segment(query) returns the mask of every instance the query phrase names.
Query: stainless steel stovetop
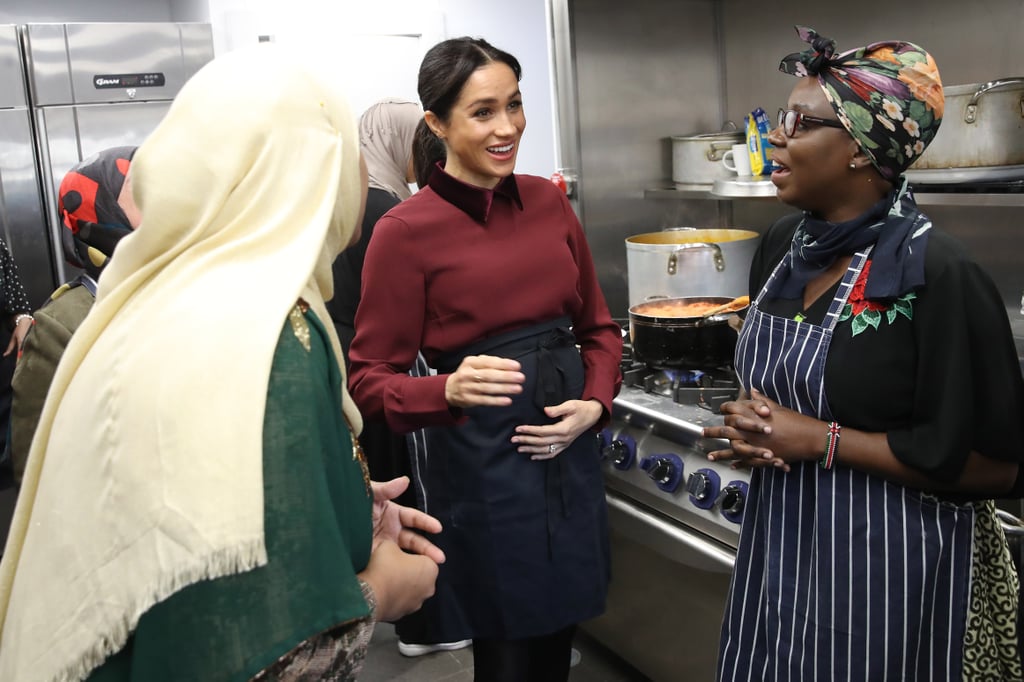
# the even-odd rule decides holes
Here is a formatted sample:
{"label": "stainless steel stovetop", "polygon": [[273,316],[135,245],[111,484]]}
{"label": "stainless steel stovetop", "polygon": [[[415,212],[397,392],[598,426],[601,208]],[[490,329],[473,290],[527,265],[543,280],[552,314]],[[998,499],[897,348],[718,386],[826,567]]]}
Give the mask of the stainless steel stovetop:
{"label": "stainless steel stovetop", "polygon": [[711,462],[706,456],[707,452],[728,446],[726,441],[706,439],[701,436],[702,427],[723,423],[722,415],[696,404],[678,403],[670,396],[648,392],[638,386],[624,386],[614,401],[611,425],[602,433],[606,486],[612,491],[734,549],[738,546],[739,528],[749,482],[749,473],[744,470],[733,470],[728,463]]}

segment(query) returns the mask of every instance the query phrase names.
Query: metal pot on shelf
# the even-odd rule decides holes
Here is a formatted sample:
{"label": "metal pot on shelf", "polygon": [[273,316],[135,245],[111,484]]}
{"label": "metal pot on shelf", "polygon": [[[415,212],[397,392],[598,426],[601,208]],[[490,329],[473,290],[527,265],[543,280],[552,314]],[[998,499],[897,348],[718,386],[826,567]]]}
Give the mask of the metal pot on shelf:
{"label": "metal pot on shelf", "polygon": [[670,313],[673,307],[709,304],[720,305],[735,301],[733,297],[714,297],[706,296],[657,299],[629,307],[630,337],[634,358],[652,367],[690,369],[713,369],[732,365],[738,334],[728,323],[730,316],[746,309],[747,305],[708,316],[699,315],[677,316]]}
{"label": "metal pot on shelf", "polygon": [[626,238],[629,306],[633,306],[655,297],[718,296],[733,298],[747,292],[750,265],[759,241],[759,234],[750,230],[719,228],[675,227],[660,231],[634,235]]}
{"label": "metal pot on shelf", "polygon": [[745,142],[745,133],[741,131],[724,131],[689,135],[672,136],[672,159],[673,167],[672,178],[677,187],[686,187],[697,186],[710,188],[716,180],[723,180],[735,178],[735,173],[724,166],[721,161],[725,153],[731,150],[732,145]]}
{"label": "metal pot on shelf", "polygon": [[943,120],[933,141],[907,172],[910,181],[960,182],[1002,180],[1024,176],[1024,77],[1010,77],[982,83],[948,86],[943,88],[945,99]]}

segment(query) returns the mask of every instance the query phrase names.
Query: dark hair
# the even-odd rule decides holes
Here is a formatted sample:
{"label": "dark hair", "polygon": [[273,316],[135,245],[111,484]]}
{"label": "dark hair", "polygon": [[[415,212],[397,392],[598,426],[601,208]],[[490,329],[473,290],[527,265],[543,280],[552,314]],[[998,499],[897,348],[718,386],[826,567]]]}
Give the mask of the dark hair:
{"label": "dark hair", "polygon": [[446,160],[447,151],[444,144],[430,129],[425,120],[421,118],[414,132],[412,157],[414,174],[417,186],[421,189],[426,186],[437,162]]}
{"label": "dark hair", "polygon": [[521,67],[517,59],[510,54],[497,48],[480,38],[461,37],[442,41],[428,51],[421,62],[418,78],[418,95],[425,111],[431,111],[441,120],[447,123],[453,106],[467,81],[476,70],[488,64],[498,62],[509,66],[515,74],[517,81],[521,79]]}

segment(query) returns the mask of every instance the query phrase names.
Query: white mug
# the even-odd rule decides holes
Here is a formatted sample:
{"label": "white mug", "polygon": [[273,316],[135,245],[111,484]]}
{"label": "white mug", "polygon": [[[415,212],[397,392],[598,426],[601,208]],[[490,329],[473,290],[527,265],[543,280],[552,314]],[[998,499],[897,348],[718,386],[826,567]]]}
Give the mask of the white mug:
{"label": "white mug", "polygon": [[734,172],[739,176],[750,176],[752,172],[748,149],[746,143],[732,145],[730,149],[724,153],[721,160],[723,165],[729,170]]}

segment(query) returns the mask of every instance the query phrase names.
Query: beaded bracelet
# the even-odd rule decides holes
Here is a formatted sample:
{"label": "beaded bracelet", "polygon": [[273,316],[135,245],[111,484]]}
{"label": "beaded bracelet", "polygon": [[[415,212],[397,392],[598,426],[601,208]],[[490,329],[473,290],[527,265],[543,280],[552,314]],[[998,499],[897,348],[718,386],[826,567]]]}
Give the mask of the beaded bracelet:
{"label": "beaded bracelet", "polygon": [[14,326],[17,327],[20,322],[23,318],[27,318],[31,321],[34,321],[34,317],[29,313],[22,313],[17,315],[14,319]]}
{"label": "beaded bracelet", "polygon": [[838,450],[841,433],[841,428],[839,424],[833,421],[828,426],[828,432],[826,438],[826,445],[824,454],[820,461],[821,468],[825,470],[832,470]]}

